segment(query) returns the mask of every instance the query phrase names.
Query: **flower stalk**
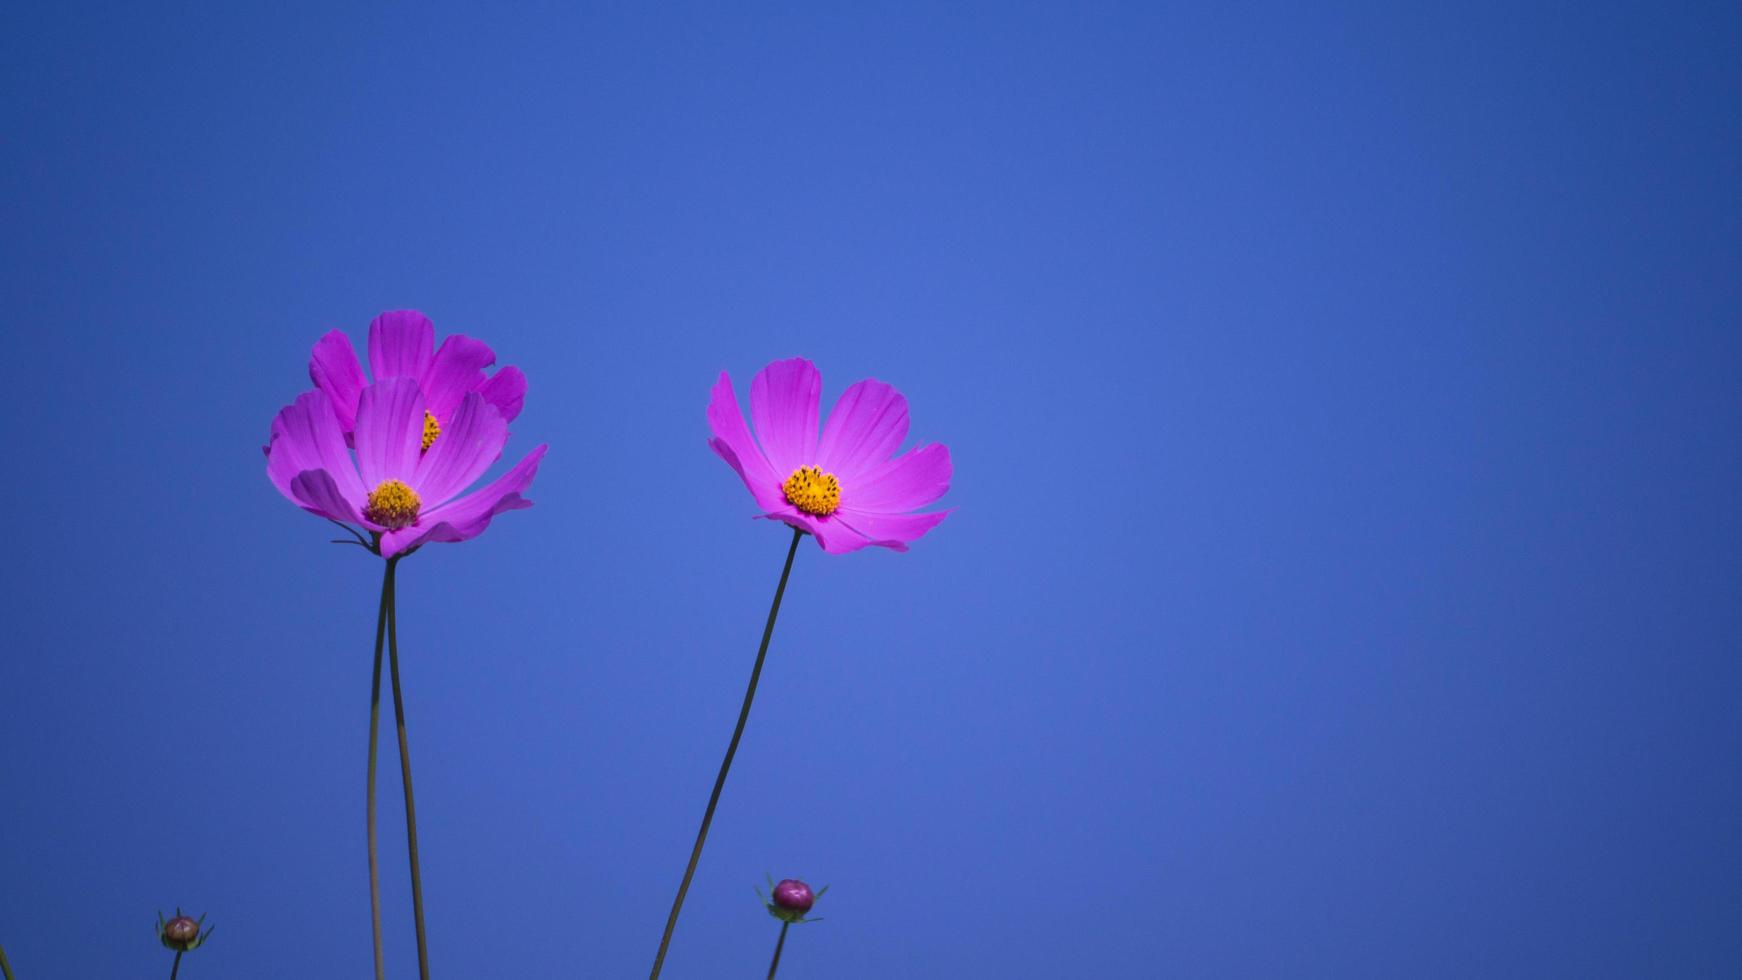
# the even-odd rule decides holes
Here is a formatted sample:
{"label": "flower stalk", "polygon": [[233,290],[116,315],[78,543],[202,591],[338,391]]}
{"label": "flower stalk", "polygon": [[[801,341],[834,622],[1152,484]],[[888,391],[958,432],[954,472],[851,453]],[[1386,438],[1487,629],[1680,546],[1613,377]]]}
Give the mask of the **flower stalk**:
{"label": "flower stalk", "polygon": [[379,610],[373,662],[367,760],[366,827],[374,965],[377,980],[385,980],[377,835],[377,807],[376,798],[378,738],[382,665],[390,599],[393,589],[395,568],[398,560],[397,556],[386,561]]}
{"label": "flower stalk", "polygon": [[773,980],[776,974],[788,929],[790,928],[791,922],[783,922],[767,975],[768,980]]}
{"label": "flower stalk", "polygon": [[4,948],[0,946],[0,974],[3,974],[5,980],[15,980],[12,970],[5,954]]}
{"label": "flower stalk", "polygon": [[658,979],[689,887],[695,873],[720,796],[748,719],[798,545],[804,532],[795,528],[766,623],[764,632],[736,725],[711,792],[691,855],[667,921],[649,980]]}
{"label": "flower stalk", "polygon": [[397,559],[388,561],[384,585],[389,665],[399,749],[406,816],[407,839],[418,955],[420,980],[429,980],[426,932],[413,786],[403,694],[400,677],[396,622],[396,573]]}

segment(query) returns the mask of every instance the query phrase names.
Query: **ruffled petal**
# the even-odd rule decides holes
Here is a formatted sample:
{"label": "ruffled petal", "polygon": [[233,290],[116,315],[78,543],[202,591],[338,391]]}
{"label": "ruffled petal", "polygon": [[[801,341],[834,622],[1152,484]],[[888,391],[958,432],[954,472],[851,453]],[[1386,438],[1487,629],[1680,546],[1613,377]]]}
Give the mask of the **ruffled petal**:
{"label": "ruffled petal", "polygon": [[511,422],[522,412],[527,389],[527,384],[524,374],[515,366],[506,366],[489,378],[477,389],[485,399],[497,408],[506,421]]}
{"label": "ruffled petal", "polygon": [[907,543],[918,539],[946,518],[952,511],[944,511],[916,514],[877,514],[858,512],[843,508],[831,515],[839,524],[868,539],[869,543],[901,552],[908,551]]}
{"label": "ruffled petal", "polygon": [[314,346],[309,367],[309,374],[315,386],[327,394],[342,431],[349,434],[353,429],[359,395],[367,383],[350,339],[344,332],[335,329],[320,338]]}
{"label": "ruffled petal", "polygon": [[865,380],[852,385],[840,397],[829,415],[818,447],[816,464],[827,472],[833,472],[846,486],[859,475],[885,462],[907,436],[909,425],[908,405],[906,399],[890,385],[876,380]]}
{"label": "ruffled petal", "polygon": [[420,382],[425,395],[427,409],[445,429],[449,418],[464,396],[485,383],[484,369],[495,362],[495,354],[485,343],[456,333],[445,339]]}
{"label": "ruffled petal", "polygon": [[360,396],[354,440],[357,454],[357,465],[364,487],[374,489],[384,480],[395,479],[410,484],[416,476],[422,447],[423,419],[423,397],[417,381],[410,377],[389,377],[366,387]]}
{"label": "ruffled petal", "polygon": [[756,436],[770,464],[783,479],[799,466],[815,465],[818,434],[821,375],[811,362],[801,357],[771,363],[754,377],[750,391],[750,413]]}
{"label": "ruffled petal", "polygon": [[272,422],[270,443],[267,447],[268,475],[282,494],[300,506],[304,503],[291,489],[296,475],[306,470],[324,470],[328,472],[343,495],[358,502],[364,500],[365,493],[341,431],[331,401],[325,393],[317,389],[301,394],[294,403],[281,410]]}
{"label": "ruffled petal", "polygon": [[846,554],[863,548],[872,543],[861,534],[839,521],[835,515],[821,518],[805,514],[788,505],[757,517],[761,519],[776,520],[813,535],[822,549],[831,554]]}
{"label": "ruffled petal", "polygon": [[291,480],[290,489],[293,500],[306,510],[336,521],[368,524],[361,516],[359,503],[350,499],[342,492],[329,471],[322,469],[302,471]]}
{"label": "ruffled petal", "polygon": [[767,509],[781,507],[785,502],[781,486],[784,476],[777,474],[753,439],[745,423],[729,376],[723,371],[712,391],[707,412],[708,421],[715,438],[709,440],[710,447],[737,472],[759,505]]}
{"label": "ruffled petal", "polygon": [[910,512],[935,501],[948,490],[952,474],[951,457],[944,444],[930,444],[918,447],[850,481],[843,481],[842,506],[856,511],[889,514]]}
{"label": "ruffled petal", "polygon": [[419,495],[425,508],[438,506],[457,495],[481,476],[499,458],[508,438],[507,424],[497,409],[475,391],[465,395],[428,451],[423,454],[410,485]]}
{"label": "ruffled petal", "polygon": [[374,319],[369,326],[368,347],[372,373],[377,381],[391,377],[404,377],[423,379],[432,360],[434,328],[429,318],[416,310],[387,311]]}
{"label": "ruffled petal", "polygon": [[382,557],[390,557],[429,542],[456,542],[470,539],[482,533],[496,514],[532,506],[532,502],[520,496],[531,484],[548,447],[541,444],[502,476],[478,491],[425,512],[414,526],[383,534],[381,543]]}

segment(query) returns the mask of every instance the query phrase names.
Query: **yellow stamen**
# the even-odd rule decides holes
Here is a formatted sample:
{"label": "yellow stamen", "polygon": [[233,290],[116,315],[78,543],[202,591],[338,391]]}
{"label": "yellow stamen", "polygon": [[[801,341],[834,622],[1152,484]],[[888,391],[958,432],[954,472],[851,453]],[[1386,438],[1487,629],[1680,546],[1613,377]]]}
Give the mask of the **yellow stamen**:
{"label": "yellow stamen", "polygon": [[390,479],[381,483],[369,494],[364,516],[367,520],[390,530],[397,530],[415,523],[421,507],[421,500],[414,490],[400,480]]}
{"label": "yellow stamen", "polygon": [[427,451],[440,434],[441,428],[435,417],[426,410],[422,440],[422,450]]}
{"label": "yellow stamen", "polygon": [[788,501],[800,511],[817,516],[827,516],[837,509],[840,500],[841,488],[835,476],[824,472],[817,466],[798,467],[783,485],[783,491]]}

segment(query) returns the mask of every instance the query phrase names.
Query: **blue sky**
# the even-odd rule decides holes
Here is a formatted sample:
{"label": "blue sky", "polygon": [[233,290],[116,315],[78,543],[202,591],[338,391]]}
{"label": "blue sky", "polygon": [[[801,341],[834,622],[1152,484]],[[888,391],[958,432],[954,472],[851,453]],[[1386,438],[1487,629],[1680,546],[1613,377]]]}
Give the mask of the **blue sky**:
{"label": "blue sky", "polygon": [[[825,403],[858,378],[886,379],[910,398],[913,438],[952,447],[956,513],[908,554],[799,552],[759,699],[666,969],[668,978],[761,975],[778,930],[751,892],[767,872],[831,885],[818,924],[792,933],[782,977],[1702,977],[1742,972],[1742,726],[1739,722],[1742,210],[1735,9],[1719,5],[1214,6],[479,5],[114,8],[22,2],[0,13],[0,291],[10,372],[0,710],[0,937],[21,980],[149,975],[169,967],[151,932],[159,907],[207,911],[219,929],[182,977],[367,976],[370,956],[361,808],[368,674],[379,566],[275,494],[258,453],[273,413],[303,390],[312,341],[403,306],[486,341],[532,385],[507,458],[550,442],[529,511],[505,515],[478,541],[427,548],[401,566],[400,621],[435,972],[445,976],[639,976],[650,961],[751,662],[786,542],[705,444],[708,386],[799,354],[823,370]],[[415,965],[392,764],[382,774],[389,975]]]}

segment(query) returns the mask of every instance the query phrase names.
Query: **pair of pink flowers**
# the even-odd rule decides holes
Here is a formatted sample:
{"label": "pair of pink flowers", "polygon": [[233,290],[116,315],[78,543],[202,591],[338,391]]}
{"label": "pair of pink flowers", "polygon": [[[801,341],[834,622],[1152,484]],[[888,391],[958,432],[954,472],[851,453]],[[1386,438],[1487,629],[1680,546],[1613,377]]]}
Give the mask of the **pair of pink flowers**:
{"label": "pair of pink flowers", "polygon": [[[473,493],[465,493],[500,457],[525,398],[525,377],[512,366],[487,375],[496,357],[487,345],[462,335],[449,336],[437,350],[431,320],[411,310],[379,315],[369,326],[368,353],[374,381],[364,373],[348,337],[334,330],[315,344],[309,372],[315,386],[276,416],[266,451],[268,475],[283,495],[304,509],[338,523],[385,561],[372,681],[366,814],[376,975],[385,977],[375,825],[376,756],[383,649],[388,653],[406,803],[408,853],[421,978],[429,977],[414,799],[398,657],[395,571],[398,559],[427,543],[462,541],[480,535],[501,512],[532,506],[525,497],[547,448],[540,445],[496,480]],[[821,377],[809,360],[793,359],[772,363],[754,377],[750,392],[751,427],[746,425],[729,377],[722,372],[707,409],[712,449],[738,473],[764,514],[795,528],[741,711],[654,960],[652,979],[657,980],[749,712],[800,537],[809,532],[826,552],[840,554],[875,545],[901,551],[944,519],[948,512],[911,513],[945,493],[952,473],[948,449],[934,443],[895,457],[908,432],[908,403],[889,385],[870,379],[846,389],[819,434]]]}
{"label": "pair of pink flowers", "polygon": [[497,513],[532,506],[521,494],[531,485],[547,447],[541,444],[506,473],[474,494],[459,496],[499,458],[509,437],[508,425],[522,410],[527,382],[519,370],[510,366],[486,377],[496,357],[487,345],[462,335],[449,336],[437,351],[432,321],[416,311],[394,311],[378,316],[369,326],[368,354],[375,381],[366,378],[347,336],[335,329],[315,344],[309,372],[316,386],[277,414],[266,450],[268,475],[283,495],[305,510],[346,525],[360,525],[377,538],[380,555],[389,559],[430,542],[458,542],[480,535]]}
{"label": "pair of pink flowers", "polygon": [[[486,375],[496,356],[486,344],[462,335],[449,336],[436,350],[432,321],[413,310],[379,315],[369,326],[368,351],[374,382],[365,375],[348,338],[336,329],[316,342],[309,369],[315,387],[277,414],[266,451],[269,476],[283,495],[309,512],[371,532],[383,557],[392,558],[430,542],[459,542],[482,534],[497,513],[532,506],[525,493],[548,447],[540,445],[502,476],[473,494],[460,495],[500,457],[525,398],[526,378],[514,366]],[[906,399],[885,382],[862,380],[842,393],[819,436],[821,375],[809,361],[797,358],[770,364],[755,376],[750,387],[751,428],[746,425],[729,377],[722,372],[707,409],[714,451],[737,472],[766,516],[813,535],[825,551],[839,554],[874,545],[901,551],[944,519],[948,512],[910,513],[938,499],[950,485],[951,463],[947,447],[934,443],[891,458],[909,432]]]}

